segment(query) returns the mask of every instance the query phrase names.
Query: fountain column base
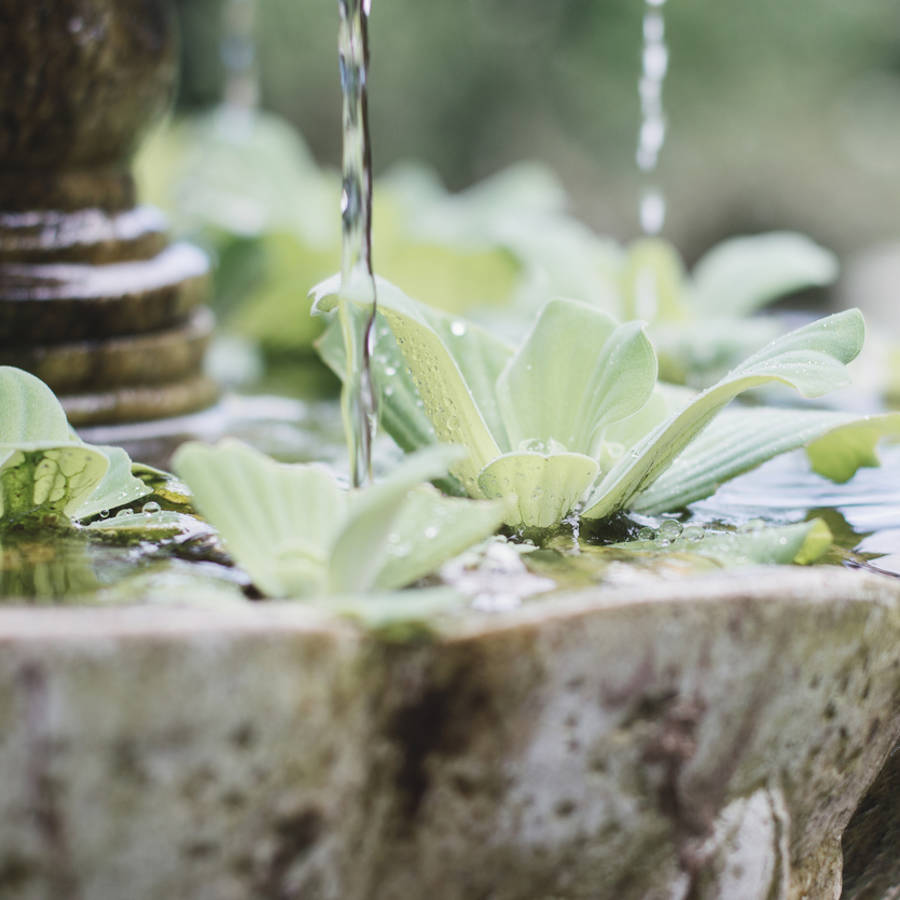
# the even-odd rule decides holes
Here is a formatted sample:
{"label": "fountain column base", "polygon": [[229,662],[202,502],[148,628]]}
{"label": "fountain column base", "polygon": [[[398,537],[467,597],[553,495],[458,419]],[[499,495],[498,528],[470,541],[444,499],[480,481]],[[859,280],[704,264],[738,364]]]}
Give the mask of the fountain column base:
{"label": "fountain column base", "polygon": [[37,0],[30,4],[0,0],[0,18],[9,25],[0,36],[0,51],[8,64],[0,75],[0,104],[6,124],[0,136],[0,364],[28,369],[56,391],[74,425],[114,423],[180,415],[211,405],[219,395],[215,384],[203,374],[203,354],[213,328],[212,314],[202,304],[208,293],[209,262],[203,253],[188,244],[169,244],[164,216],[157,210],[137,205],[128,161],[143,130],[171,102],[175,73],[172,21],[169,0],[150,0],[138,5],[112,0]]}

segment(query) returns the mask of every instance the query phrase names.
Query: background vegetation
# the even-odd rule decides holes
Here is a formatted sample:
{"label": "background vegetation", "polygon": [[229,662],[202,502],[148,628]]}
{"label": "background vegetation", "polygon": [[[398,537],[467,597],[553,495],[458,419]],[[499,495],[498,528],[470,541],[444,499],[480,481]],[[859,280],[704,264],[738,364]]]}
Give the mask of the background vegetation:
{"label": "background vegetation", "polygon": [[[670,0],[665,6],[671,65],[664,93],[670,129],[659,176],[671,200],[667,233],[691,258],[724,234],[771,228],[797,228],[842,251],[853,250],[896,233],[900,190],[900,6],[890,0],[764,0],[739,4],[702,0]],[[537,158],[548,162],[567,182],[577,214],[603,231],[626,239],[636,232],[634,146],[639,114],[636,94],[642,5],[638,0],[464,0],[375,0],[372,21],[371,115],[377,168],[401,158],[418,157],[436,167],[450,188],[462,187],[519,158]],[[335,53],[337,8],[330,0],[259,0],[257,29],[264,104],[296,123],[321,162],[334,166],[339,158],[339,97]],[[219,98],[222,71],[218,27],[220,0],[183,0],[184,64],[181,108],[208,105]]]}

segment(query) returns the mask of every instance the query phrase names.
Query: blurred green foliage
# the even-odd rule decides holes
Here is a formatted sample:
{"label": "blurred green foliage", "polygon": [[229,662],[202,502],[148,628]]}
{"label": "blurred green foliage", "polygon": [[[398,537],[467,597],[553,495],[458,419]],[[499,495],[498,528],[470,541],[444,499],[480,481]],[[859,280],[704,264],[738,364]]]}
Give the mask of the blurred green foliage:
{"label": "blurred green foliage", "polygon": [[[889,207],[900,202],[900,7],[888,0],[799,0],[730,4],[707,0],[670,0],[665,7],[671,69],[663,92],[670,128],[659,177],[671,199],[668,232],[691,260],[725,234],[777,228],[808,231],[830,247],[856,247],[896,227]],[[376,167],[381,171],[400,158],[426,159],[452,189],[467,185],[519,158],[540,158],[560,173],[575,199],[576,211],[601,230],[625,239],[636,234],[634,147],[639,115],[637,97],[642,3],[632,0],[456,0],[446,4],[415,0],[375,0],[371,24],[371,111]],[[338,161],[340,142],[335,3],[259,0],[258,30],[264,106],[296,122],[319,160]],[[220,0],[185,0],[180,4],[185,34],[183,106],[205,105],[219,98],[221,73],[217,27]]]}

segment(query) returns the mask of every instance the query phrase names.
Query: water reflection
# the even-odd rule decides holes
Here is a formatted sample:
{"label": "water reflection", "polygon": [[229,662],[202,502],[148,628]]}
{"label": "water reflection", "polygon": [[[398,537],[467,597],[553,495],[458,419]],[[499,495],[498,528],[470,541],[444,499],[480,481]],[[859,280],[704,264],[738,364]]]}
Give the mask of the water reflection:
{"label": "water reflection", "polygon": [[862,468],[847,484],[837,485],[812,473],[804,453],[798,452],[773,459],[756,470],[723,485],[713,497],[691,506],[692,518],[698,522],[719,521],[739,525],[759,516],[773,523],[795,522],[817,516],[824,519],[832,530],[838,545],[859,557],[856,561],[874,560],[874,568],[900,576],[900,446],[890,446],[881,450],[882,465],[878,468]]}

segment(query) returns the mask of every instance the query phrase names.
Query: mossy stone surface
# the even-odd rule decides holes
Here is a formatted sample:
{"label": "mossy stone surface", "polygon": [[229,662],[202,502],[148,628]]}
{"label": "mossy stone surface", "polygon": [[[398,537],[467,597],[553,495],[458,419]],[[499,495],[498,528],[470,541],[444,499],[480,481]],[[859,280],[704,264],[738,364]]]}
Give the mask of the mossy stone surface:
{"label": "mossy stone surface", "polygon": [[[74,896],[119,900],[125,882],[132,900],[300,898],[322,900],[473,900],[583,900],[836,898],[841,894],[841,835],[900,736],[900,586],[893,580],[846,570],[759,569],[646,588],[579,592],[494,617],[474,616],[443,624],[429,643],[386,645],[348,623],[298,605],[258,604],[226,609],[0,610],[0,768],[0,885],[9,897]],[[857,870],[882,864],[874,857],[855,861]],[[881,882],[897,888],[896,872]]]}
{"label": "mossy stone surface", "polygon": [[106,340],[4,348],[0,349],[0,364],[23,368],[36,375],[58,394],[65,394],[127,386],[152,385],[199,374],[202,370],[204,354],[213,331],[214,317],[207,307],[198,307],[184,324],[158,331],[110,338]]}
{"label": "mossy stone surface", "polygon": [[76,427],[104,424],[126,423],[177,417],[210,407],[220,397],[220,388],[214,380],[202,374],[197,374],[167,382],[123,387],[77,394],[62,394],[59,398],[70,423]]}
{"label": "mossy stone surface", "polygon": [[189,245],[175,244],[151,259],[97,266],[85,264],[0,265],[0,346],[65,342],[156,330],[184,320],[205,299],[208,288],[208,261],[205,255]]}
{"label": "mossy stone surface", "polygon": [[[0,57],[4,62],[0,75],[0,106],[4,113],[4,127],[0,132],[0,166],[6,170],[77,170],[100,168],[127,160],[148,125],[158,118],[169,104],[175,84],[176,68],[172,6],[167,0],[0,0]],[[4,197],[3,207],[16,209]]]}

